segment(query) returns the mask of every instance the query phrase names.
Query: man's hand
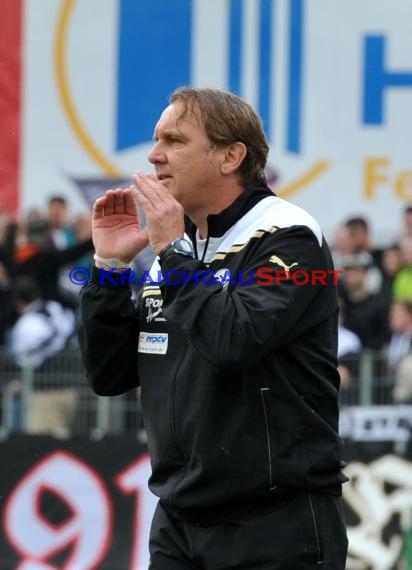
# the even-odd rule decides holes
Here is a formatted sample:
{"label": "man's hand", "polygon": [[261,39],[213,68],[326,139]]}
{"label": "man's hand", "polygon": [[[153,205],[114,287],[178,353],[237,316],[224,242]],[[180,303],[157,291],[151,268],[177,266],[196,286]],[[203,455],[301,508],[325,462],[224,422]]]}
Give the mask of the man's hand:
{"label": "man's hand", "polygon": [[133,177],[136,187],[134,191],[134,195],[139,205],[145,213],[149,237],[151,245],[155,254],[157,254],[173,240],[184,235],[184,212],[182,207],[163,184],[162,185],[154,174],[145,174],[141,172],[135,172]]}
{"label": "man's hand", "polygon": [[96,200],[93,208],[92,227],[92,237],[97,256],[107,258],[116,258],[128,264],[149,242],[147,229],[141,229],[134,197],[134,190],[130,187],[126,189],[118,188],[114,190],[108,190],[104,196]]}

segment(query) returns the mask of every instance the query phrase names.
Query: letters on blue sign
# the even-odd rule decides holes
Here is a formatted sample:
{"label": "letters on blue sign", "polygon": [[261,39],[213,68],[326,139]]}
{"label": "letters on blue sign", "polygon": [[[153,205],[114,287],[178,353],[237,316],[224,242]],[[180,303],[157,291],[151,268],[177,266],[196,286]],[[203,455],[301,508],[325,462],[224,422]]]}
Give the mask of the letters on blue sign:
{"label": "letters on blue sign", "polygon": [[[193,62],[193,44],[192,37],[194,0],[153,0],[149,2],[133,0],[119,0],[118,65],[115,140],[115,151],[122,151],[152,140],[154,127],[161,112],[167,104],[167,96],[179,85],[191,85],[191,70]],[[303,79],[304,29],[304,0],[287,0],[288,12],[288,33],[286,50],[288,54],[287,85],[287,99],[285,113],[285,145],[287,150],[294,153],[301,153]],[[259,64],[256,71],[257,95],[256,107],[261,117],[269,142],[271,141],[274,102],[273,81],[275,34],[274,18],[281,4],[274,0],[255,0],[259,16],[256,39]],[[226,84],[229,90],[242,96],[245,68],[245,0],[229,0],[229,17],[227,35],[227,54],[223,53],[222,58],[227,57],[228,67]]]}
{"label": "letters on blue sign", "polygon": [[154,128],[161,112],[167,105],[167,97],[177,86],[190,84],[191,54],[192,2],[188,0],[153,0],[149,1],[127,0],[120,0],[118,63],[116,151],[123,150],[152,140]]}
{"label": "letters on blue sign", "polygon": [[288,92],[288,112],[287,149],[294,153],[299,153],[301,148],[302,95],[302,90],[303,42],[303,21],[304,17],[303,10],[303,0],[290,0],[289,27],[289,69]]}
{"label": "letters on blue sign", "polygon": [[363,105],[363,123],[368,124],[382,125],[384,121],[384,100],[385,90],[390,87],[412,87],[412,71],[388,71],[385,66],[386,40],[381,34],[374,36],[366,36],[364,44],[364,82]]}

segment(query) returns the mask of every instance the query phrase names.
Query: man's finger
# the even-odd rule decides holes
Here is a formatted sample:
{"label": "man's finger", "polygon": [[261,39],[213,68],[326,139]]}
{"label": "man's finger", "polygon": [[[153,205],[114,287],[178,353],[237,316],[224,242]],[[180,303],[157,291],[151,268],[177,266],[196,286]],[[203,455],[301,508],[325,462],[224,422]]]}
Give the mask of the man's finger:
{"label": "man's finger", "polygon": [[138,184],[140,185],[136,185],[136,190],[135,197],[140,205],[142,200],[146,208],[149,204],[154,210],[159,201],[156,195],[153,191],[143,184]]}
{"label": "man's finger", "polygon": [[117,214],[123,214],[125,211],[125,205],[124,190],[122,189],[116,189],[114,193],[114,213]]}
{"label": "man's finger", "polygon": [[146,215],[146,217],[155,211],[155,207],[151,201],[141,189],[136,189],[134,195],[137,202],[142,209]]}
{"label": "man's finger", "polygon": [[129,214],[136,214],[138,217],[138,213],[135,200],[135,195],[134,188],[130,187],[125,190],[124,195],[124,201],[125,211]]}
{"label": "man's finger", "polygon": [[158,180],[151,175],[142,173],[136,172],[133,178],[137,188],[137,190],[142,192],[153,204],[158,203],[163,201],[164,191],[164,187],[160,184]]}
{"label": "man's finger", "polygon": [[143,178],[137,176],[135,180],[136,184],[136,192],[144,195],[151,203],[155,207],[160,205],[167,206],[176,201],[168,189],[162,184],[158,180],[154,175],[148,173],[147,177]]}
{"label": "man's finger", "polygon": [[105,197],[99,197],[95,202],[93,206],[93,210],[92,215],[93,213],[93,219],[99,219],[103,217],[104,215],[104,210],[106,201]]}
{"label": "man's finger", "polygon": [[114,191],[112,190],[108,190],[105,195],[105,196],[106,201],[103,213],[104,211],[104,216],[112,215],[114,212]]}

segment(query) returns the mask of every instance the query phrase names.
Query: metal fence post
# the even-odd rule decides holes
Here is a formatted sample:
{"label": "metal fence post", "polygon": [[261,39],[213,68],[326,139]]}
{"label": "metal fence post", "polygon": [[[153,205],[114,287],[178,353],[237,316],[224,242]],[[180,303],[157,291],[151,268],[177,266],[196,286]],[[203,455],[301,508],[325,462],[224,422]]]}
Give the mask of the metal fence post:
{"label": "metal fence post", "polygon": [[373,357],[372,352],[368,350],[364,350],[360,355],[359,378],[359,402],[361,406],[368,406],[372,404],[373,400]]}
{"label": "metal fence post", "polygon": [[98,439],[104,436],[109,430],[109,422],[110,404],[109,397],[97,396],[97,400],[96,404],[97,408],[96,413],[96,425],[92,433],[92,437]]}
{"label": "metal fence post", "polygon": [[11,388],[9,383],[6,383],[3,388],[2,401],[2,408],[3,412],[2,416],[1,437],[7,437],[7,436],[13,428],[13,392]]}
{"label": "metal fence post", "polygon": [[32,366],[26,366],[21,369],[22,390],[21,395],[21,420],[22,424],[21,427],[22,431],[27,433],[29,430],[28,419],[30,400],[33,392],[33,388],[34,370]]}

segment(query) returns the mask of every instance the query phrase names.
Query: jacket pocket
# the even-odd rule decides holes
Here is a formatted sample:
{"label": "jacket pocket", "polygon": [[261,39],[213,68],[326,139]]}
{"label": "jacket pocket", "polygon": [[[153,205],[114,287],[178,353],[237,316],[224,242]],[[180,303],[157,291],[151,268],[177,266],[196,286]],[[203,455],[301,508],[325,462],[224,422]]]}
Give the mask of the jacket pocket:
{"label": "jacket pocket", "polygon": [[268,459],[269,473],[269,489],[272,491],[278,487],[278,485],[274,483],[274,466],[273,462],[274,428],[274,424],[271,411],[270,398],[270,388],[262,388],[260,389],[263,408],[265,424],[266,428],[267,448]]}
{"label": "jacket pocket", "polygon": [[317,554],[317,565],[323,565],[323,550],[321,537],[320,518],[320,514],[317,507],[316,500],[316,496],[309,492],[307,493],[309,503],[311,519],[312,519],[314,534],[315,546]]}

